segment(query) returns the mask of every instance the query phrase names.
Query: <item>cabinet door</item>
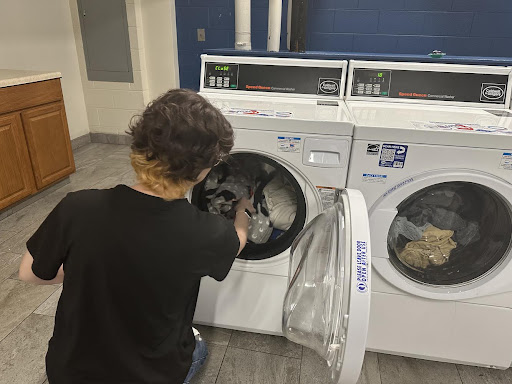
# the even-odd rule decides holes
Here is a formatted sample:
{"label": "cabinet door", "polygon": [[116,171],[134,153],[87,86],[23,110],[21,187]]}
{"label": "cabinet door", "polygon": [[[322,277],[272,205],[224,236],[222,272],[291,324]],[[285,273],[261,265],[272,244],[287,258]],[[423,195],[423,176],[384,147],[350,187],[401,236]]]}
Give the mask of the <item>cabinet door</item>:
{"label": "cabinet door", "polygon": [[15,202],[31,194],[35,191],[34,180],[25,138],[19,113],[14,113],[0,116],[0,210]]}
{"label": "cabinet door", "polygon": [[71,146],[64,106],[62,102],[55,103],[33,108],[22,112],[23,124],[26,136],[37,188],[40,189],[74,172],[75,166]]}

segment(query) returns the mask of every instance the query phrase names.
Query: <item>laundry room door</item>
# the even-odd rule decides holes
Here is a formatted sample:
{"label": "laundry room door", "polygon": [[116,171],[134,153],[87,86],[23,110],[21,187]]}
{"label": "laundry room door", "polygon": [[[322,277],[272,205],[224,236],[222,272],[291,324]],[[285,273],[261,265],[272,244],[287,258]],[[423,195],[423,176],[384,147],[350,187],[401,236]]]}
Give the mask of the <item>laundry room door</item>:
{"label": "laundry room door", "polygon": [[291,248],[289,287],[284,301],[282,330],[285,337],[292,341],[314,350],[327,362],[331,372],[332,384],[355,384],[359,376],[364,358],[370,310],[371,270],[370,234],[367,209],[363,196],[358,190],[343,190],[338,193],[338,199],[334,206],[324,211],[310,222],[297,237]]}

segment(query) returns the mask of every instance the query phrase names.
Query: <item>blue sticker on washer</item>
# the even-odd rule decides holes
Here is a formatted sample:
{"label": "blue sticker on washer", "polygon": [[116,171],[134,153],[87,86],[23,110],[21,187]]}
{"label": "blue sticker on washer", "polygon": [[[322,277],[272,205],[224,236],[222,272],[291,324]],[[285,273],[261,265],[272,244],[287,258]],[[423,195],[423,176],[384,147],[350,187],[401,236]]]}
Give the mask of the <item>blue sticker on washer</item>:
{"label": "blue sticker on washer", "polygon": [[406,158],[408,146],[399,144],[383,144],[382,147],[379,162],[379,167],[403,168]]}

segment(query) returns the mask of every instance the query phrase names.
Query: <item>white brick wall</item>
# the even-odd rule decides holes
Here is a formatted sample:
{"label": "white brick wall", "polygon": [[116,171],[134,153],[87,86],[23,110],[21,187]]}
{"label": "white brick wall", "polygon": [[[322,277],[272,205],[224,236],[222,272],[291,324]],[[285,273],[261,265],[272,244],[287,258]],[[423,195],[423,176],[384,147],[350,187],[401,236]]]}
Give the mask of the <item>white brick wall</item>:
{"label": "white brick wall", "polygon": [[84,52],[80,29],[76,0],[70,0],[71,10],[76,43],[88,117],[90,132],[97,133],[124,134],[133,115],[140,113],[148,102],[149,95],[144,50],[141,7],[140,0],[126,0],[127,15],[134,82],[128,83],[89,81],[87,77]]}

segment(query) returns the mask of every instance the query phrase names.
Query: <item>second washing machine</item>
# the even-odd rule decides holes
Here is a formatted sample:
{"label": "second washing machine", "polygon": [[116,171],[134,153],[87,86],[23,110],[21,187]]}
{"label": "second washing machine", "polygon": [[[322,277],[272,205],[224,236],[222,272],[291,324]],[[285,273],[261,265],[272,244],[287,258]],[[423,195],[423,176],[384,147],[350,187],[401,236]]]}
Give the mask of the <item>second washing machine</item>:
{"label": "second washing machine", "polygon": [[368,203],[373,252],[372,263],[374,270],[371,312],[367,347],[374,351],[435,360],[508,369],[512,361],[512,173],[512,114],[505,107],[509,105],[511,89],[510,68],[460,65],[353,61],[350,66],[347,104],[355,123],[348,187],[360,190]]}

